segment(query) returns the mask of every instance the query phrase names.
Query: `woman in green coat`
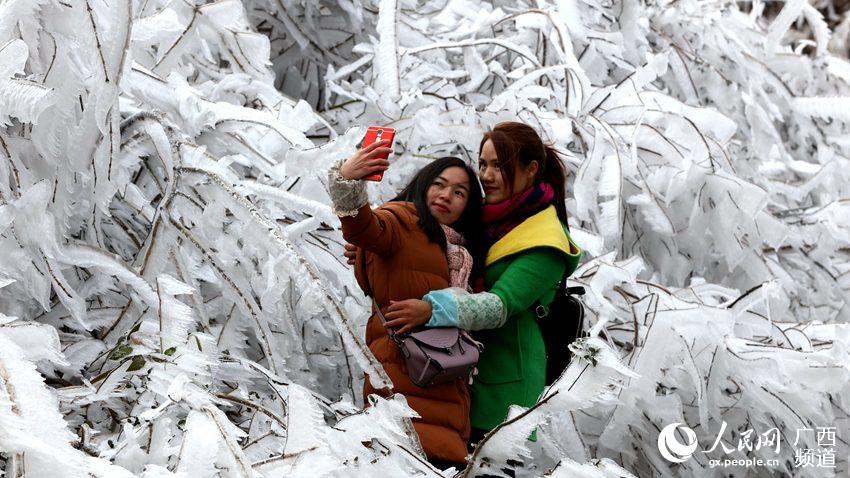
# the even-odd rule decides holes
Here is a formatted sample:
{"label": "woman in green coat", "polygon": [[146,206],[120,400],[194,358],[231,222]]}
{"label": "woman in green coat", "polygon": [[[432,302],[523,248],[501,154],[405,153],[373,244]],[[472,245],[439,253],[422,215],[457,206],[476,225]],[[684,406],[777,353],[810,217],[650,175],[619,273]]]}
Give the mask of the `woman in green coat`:
{"label": "woman in green coat", "polygon": [[471,294],[459,289],[445,289],[429,292],[422,301],[410,300],[395,304],[397,318],[387,323],[387,327],[424,325],[430,327],[455,326],[476,332],[474,336],[484,344],[471,392],[471,421],[474,437],[479,437],[505,420],[511,403],[529,407],[537,401],[545,386],[546,357],[543,339],[537,323],[534,308],[540,304],[546,306],[552,301],[562,276],[574,272],[582,252],[570,238],[566,228],[565,188],[566,182],[565,168],[556,151],[543,143],[533,128],[522,123],[509,122],[499,124],[482,138],[479,162],[479,176],[485,192],[484,220],[488,247],[483,282],[473,289],[485,291]]}

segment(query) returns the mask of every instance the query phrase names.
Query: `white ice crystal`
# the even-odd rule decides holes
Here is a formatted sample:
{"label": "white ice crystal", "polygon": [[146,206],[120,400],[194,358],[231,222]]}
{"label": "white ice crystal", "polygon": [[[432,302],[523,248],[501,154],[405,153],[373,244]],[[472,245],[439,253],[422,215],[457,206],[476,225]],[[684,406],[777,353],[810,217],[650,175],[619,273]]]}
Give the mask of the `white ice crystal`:
{"label": "white ice crystal", "polygon": [[[789,1],[782,4],[686,0],[671,2],[532,0],[201,0],[6,0],[0,10],[0,476],[364,476],[626,476],[839,476],[848,474],[850,412],[850,130],[850,64],[846,57],[847,19],[831,31],[832,2]],[[438,156],[455,155],[475,164],[482,132],[504,120],[525,121],[565,154],[571,235],[584,249],[584,260],[569,282],[587,288],[585,337],[573,344],[574,360],[531,408],[518,407],[476,447],[465,470],[437,470],[424,459],[405,397],[361,397],[364,371],[377,383],[392,384],[363,341],[368,305],[342,257],[342,238],[326,192],[327,168],[351,152],[370,123],[396,127],[395,153],[383,182],[369,186],[373,202],[391,199],[417,169]],[[679,464],[666,460],[657,446],[660,429],[676,422],[693,429],[699,450]],[[801,467],[794,448],[834,450],[835,467]],[[738,446],[739,438],[773,429],[783,438],[782,448]],[[763,468],[710,468],[710,459],[768,460]],[[838,436],[831,448],[814,431],[834,426]]]}

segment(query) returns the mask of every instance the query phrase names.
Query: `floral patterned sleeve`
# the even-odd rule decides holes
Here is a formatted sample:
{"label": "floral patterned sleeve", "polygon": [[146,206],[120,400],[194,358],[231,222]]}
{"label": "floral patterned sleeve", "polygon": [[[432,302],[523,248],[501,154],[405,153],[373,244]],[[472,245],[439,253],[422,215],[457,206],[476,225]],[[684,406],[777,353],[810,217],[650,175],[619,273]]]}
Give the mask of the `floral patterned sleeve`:
{"label": "floral patterned sleeve", "polygon": [[336,215],[340,217],[352,217],[357,215],[360,208],[369,203],[366,184],[363,180],[348,180],[342,177],[340,173],[340,169],[345,157],[336,162],[329,170],[328,178],[329,190],[333,206],[333,210]]}
{"label": "floral patterned sleeve", "polygon": [[505,270],[488,292],[470,294],[458,288],[444,289],[430,292],[422,298],[432,304],[432,317],[425,325],[431,327],[454,326],[468,330],[477,330],[497,328],[502,326],[508,318],[528,309],[542,296],[551,294],[564,272],[566,266],[561,253],[554,249],[543,247],[528,250],[517,256]]}
{"label": "floral patterned sleeve", "polygon": [[467,330],[477,330],[497,328],[503,325],[507,316],[506,311],[498,295],[487,292],[472,294],[460,288],[448,288],[429,292],[422,299],[432,304],[432,317],[425,325],[429,327],[457,327]]}

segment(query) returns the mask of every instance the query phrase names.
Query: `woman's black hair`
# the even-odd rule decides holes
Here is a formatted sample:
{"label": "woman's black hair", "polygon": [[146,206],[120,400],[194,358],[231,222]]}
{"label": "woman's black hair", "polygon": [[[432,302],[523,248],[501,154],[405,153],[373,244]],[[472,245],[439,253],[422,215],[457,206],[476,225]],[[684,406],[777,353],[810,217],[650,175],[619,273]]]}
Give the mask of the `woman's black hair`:
{"label": "woman's black hair", "polygon": [[556,195],[553,201],[558,217],[563,224],[568,225],[568,220],[565,202],[567,172],[559,153],[551,146],[544,143],[536,131],[529,125],[517,122],[503,122],[496,125],[492,130],[485,133],[480,143],[479,154],[487,140],[493,143],[503,180],[507,186],[511,195],[520,192],[512,190],[515,175],[524,168],[528,167],[533,161],[537,161],[539,168],[533,183],[545,182],[552,186]]}
{"label": "woman's black hair", "polygon": [[436,178],[446,169],[450,167],[459,167],[465,170],[469,177],[470,183],[467,204],[459,219],[450,226],[463,235],[466,241],[466,246],[473,259],[473,266],[471,278],[479,277],[483,270],[484,262],[482,214],[483,198],[479,181],[475,170],[461,159],[456,157],[442,157],[421,168],[411,181],[392,201],[406,201],[414,203],[419,217],[418,223],[430,240],[440,245],[442,250],[446,251],[446,237],[440,224],[430,211],[427,200],[427,191]]}

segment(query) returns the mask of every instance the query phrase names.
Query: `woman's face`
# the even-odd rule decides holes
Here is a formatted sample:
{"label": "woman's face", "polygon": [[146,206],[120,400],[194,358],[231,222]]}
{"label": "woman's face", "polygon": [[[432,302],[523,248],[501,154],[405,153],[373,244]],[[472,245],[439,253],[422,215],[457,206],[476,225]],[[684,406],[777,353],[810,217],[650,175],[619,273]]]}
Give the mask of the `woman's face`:
{"label": "woman's face", "polygon": [[[482,184],[485,196],[484,199],[486,204],[495,204],[506,200],[511,196],[511,192],[506,183],[500,167],[495,148],[491,140],[487,140],[483,145],[479,159],[479,178]],[[513,187],[512,191],[518,193],[524,191],[533,183],[534,175],[537,170],[537,162],[532,160],[532,164],[525,170],[518,168],[514,175]]]}
{"label": "woman's face", "polygon": [[468,202],[470,187],[470,179],[467,173],[463,168],[456,166],[445,168],[433,181],[426,192],[426,199],[430,211],[440,224],[450,225],[456,222],[461,216]]}

